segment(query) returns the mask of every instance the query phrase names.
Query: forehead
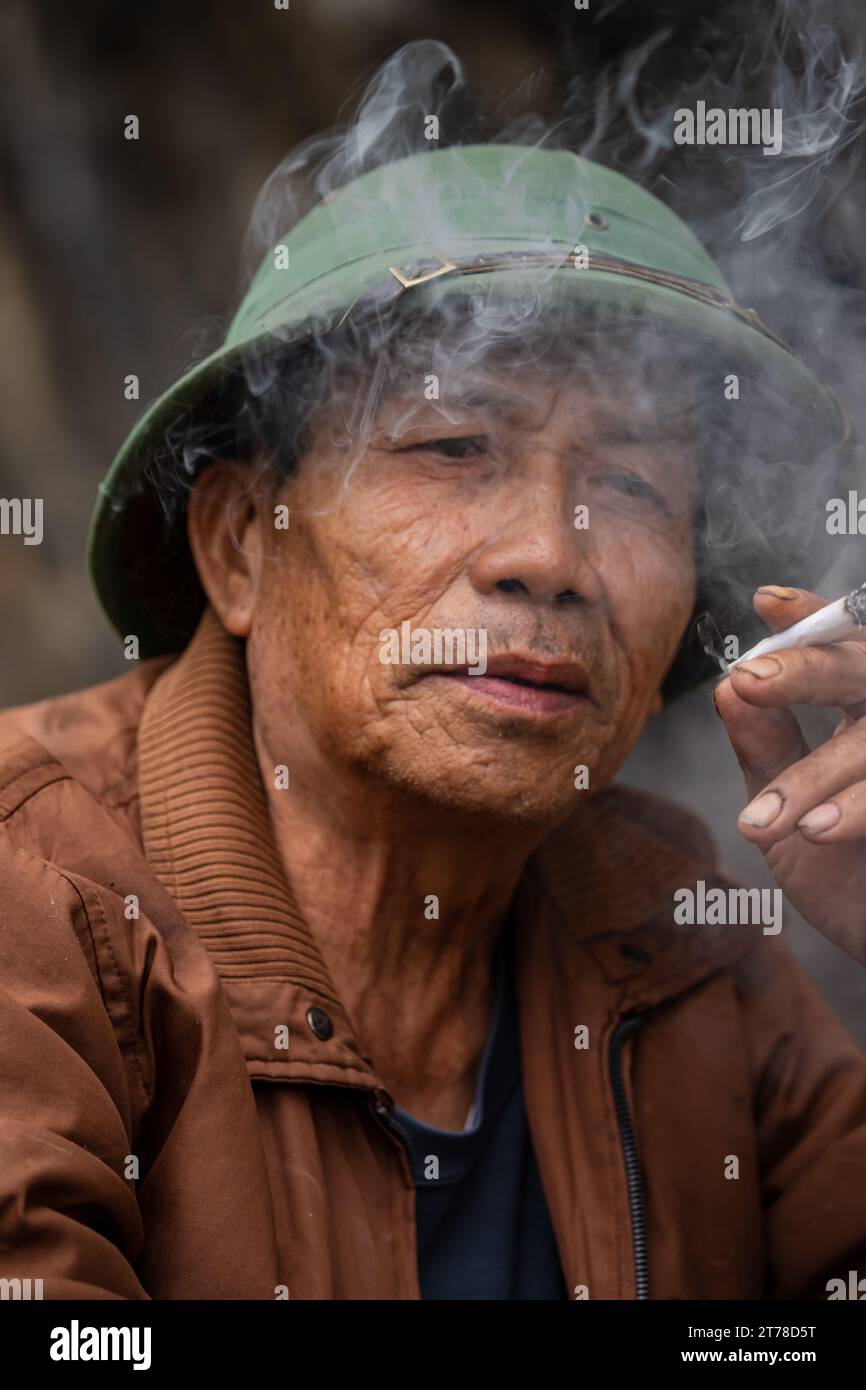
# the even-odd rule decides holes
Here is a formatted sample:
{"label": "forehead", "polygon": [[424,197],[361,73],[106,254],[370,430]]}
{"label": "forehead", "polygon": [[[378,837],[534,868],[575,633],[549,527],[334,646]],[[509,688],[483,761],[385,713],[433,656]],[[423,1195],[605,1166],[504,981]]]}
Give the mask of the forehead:
{"label": "forehead", "polygon": [[633,411],[680,409],[694,401],[696,376],[701,369],[701,357],[646,321],[577,320],[553,315],[529,315],[524,322],[506,319],[490,321],[480,313],[442,324],[434,320],[421,320],[398,333],[367,361],[367,372],[374,362],[382,398],[418,396],[420,386],[424,399],[467,410],[488,408],[511,420],[543,414],[540,390],[550,398],[555,392],[575,412],[606,405]]}
{"label": "forehead", "polygon": [[422,391],[417,381],[400,372],[383,382],[380,416],[414,407],[423,414],[465,420],[480,417],[500,428],[537,429],[553,422],[584,428],[614,419],[686,420],[692,413],[696,397],[688,379],[657,364],[625,357],[614,366],[609,357],[568,362],[488,360],[461,371],[454,364],[444,363],[440,372],[426,374]]}

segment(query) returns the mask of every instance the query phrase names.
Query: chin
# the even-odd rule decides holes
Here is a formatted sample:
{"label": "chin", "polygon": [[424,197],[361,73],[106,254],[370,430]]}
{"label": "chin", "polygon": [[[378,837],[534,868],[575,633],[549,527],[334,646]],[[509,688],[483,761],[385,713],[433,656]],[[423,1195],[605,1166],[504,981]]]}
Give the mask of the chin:
{"label": "chin", "polygon": [[[571,761],[565,767],[560,760],[555,768],[537,763],[527,768],[514,767],[512,773],[495,762],[501,749],[479,751],[477,757],[457,762],[451,749],[451,760],[445,757],[439,766],[431,766],[432,760],[428,751],[423,765],[396,757],[393,751],[379,762],[375,770],[380,779],[402,793],[408,793],[420,804],[451,811],[456,815],[484,822],[551,828],[570,814],[579,800],[588,794],[574,789]],[[562,790],[552,795],[551,789],[559,786]]]}

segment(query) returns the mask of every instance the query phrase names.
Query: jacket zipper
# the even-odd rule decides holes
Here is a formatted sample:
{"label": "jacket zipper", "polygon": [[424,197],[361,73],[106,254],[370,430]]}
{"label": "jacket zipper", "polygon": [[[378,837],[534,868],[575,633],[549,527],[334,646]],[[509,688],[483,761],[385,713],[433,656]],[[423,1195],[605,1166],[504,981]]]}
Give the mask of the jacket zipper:
{"label": "jacket zipper", "polygon": [[636,1141],[622,1074],[622,1044],[635,1031],[642,1021],[640,1014],[632,1012],[623,1016],[612,1033],[609,1046],[609,1071],[617,1122],[625,1166],[632,1233],[632,1242],[635,1271],[636,1299],[645,1301],[650,1297],[643,1182]]}
{"label": "jacket zipper", "polygon": [[[622,1045],[639,1026],[642,1020],[638,1013],[628,1013],[620,1020],[612,1033],[609,1046],[609,1069],[616,1116],[626,1173],[635,1270],[636,1296],[637,1300],[648,1300],[650,1296],[645,1219],[643,1183],[636,1142],[622,1074]],[[400,1141],[405,1149],[410,1171],[414,1178],[414,1156],[412,1142],[405,1128],[379,1096],[373,1106],[385,1128],[389,1129]]]}

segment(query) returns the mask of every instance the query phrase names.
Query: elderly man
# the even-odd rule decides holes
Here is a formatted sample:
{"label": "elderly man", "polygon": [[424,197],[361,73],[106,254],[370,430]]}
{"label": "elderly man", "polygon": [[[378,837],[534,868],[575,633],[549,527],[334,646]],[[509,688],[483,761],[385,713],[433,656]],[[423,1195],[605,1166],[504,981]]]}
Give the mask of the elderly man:
{"label": "elderly man", "polygon": [[[281,228],[221,348],[173,387],[138,424],[102,489],[90,545],[95,584],[134,666],[111,684],[5,713],[2,720],[0,1274],[41,1279],[50,1298],[460,1299],[821,1298],[866,1262],[866,1061],[767,921],[680,924],[676,894],[723,888],[705,831],[678,809],[610,784],[653,713],[699,675],[690,622],[711,589],[723,621],[748,555],[783,559],[773,455],[839,430],[833,400],[751,311],[735,304],[712,261],[676,215],[627,179],[562,151],[468,144],[389,160],[326,189],[295,225]],[[741,832],[764,851],[778,884],[812,924],[866,966],[865,645],[851,642],[745,663],[714,691],[748,786]],[[763,586],[754,598],[761,619],[778,630],[822,604],[810,592]],[[800,702],[843,706],[839,736],[810,753],[790,707]],[[735,497],[741,532],[719,531]]]}

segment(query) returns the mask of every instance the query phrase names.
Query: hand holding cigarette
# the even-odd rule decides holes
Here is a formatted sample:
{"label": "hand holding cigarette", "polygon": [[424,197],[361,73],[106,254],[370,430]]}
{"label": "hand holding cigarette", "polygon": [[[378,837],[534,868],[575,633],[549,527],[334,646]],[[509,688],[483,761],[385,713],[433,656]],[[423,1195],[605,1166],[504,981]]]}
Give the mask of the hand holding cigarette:
{"label": "hand holding cigarette", "polygon": [[[806,591],[767,587],[756,592],[754,606],[773,633],[732,664],[713,697],[743,772],[749,801],[737,820],[740,834],[760,848],[774,877],[788,899],[815,928],[866,966],[866,613],[866,591],[863,587],[832,603]],[[833,705],[844,712],[831,738],[813,750],[808,744],[792,708],[796,705]]]}
{"label": "hand holding cigarette", "polygon": [[728,670],[762,655],[785,649],[810,645],[821,645],[858,637],[866,639],[866,582],[848,594],[811,613],[791,626],[762,640],[735,661],[730,663]]}

